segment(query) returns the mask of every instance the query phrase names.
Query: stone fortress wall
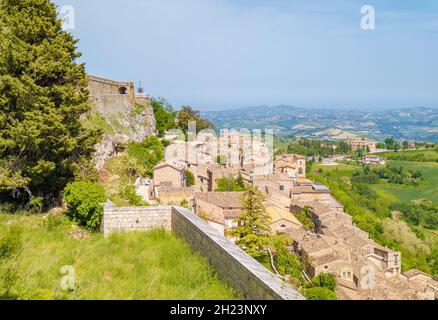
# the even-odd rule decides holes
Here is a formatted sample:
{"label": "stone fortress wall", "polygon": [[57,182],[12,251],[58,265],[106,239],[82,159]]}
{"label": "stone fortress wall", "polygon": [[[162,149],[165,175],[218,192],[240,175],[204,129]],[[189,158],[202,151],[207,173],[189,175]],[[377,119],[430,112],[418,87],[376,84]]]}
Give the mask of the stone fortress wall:
{"label": "stone fortress wall", "polygon": [[149,95],[141,93],[136,93],[133,82],[127,81],[117,81],[91,75],[89,75],[89,80],[88,89],[90,94],[89,99],[90,103],[95,109],[103,114],[115,113],[120,112],[125,112],[126,108],[134,106],[135,102],[145,106],[149,105]]}
{"label": "stone fortress wall", "polygon": [[124,81],[115,81],[90,75],[88,88],[90,93],[89,98],[89,102],[95,109],[103,114],[122,112],[126,109],[127,106],[133,106],[135,101],[134,97],[135,97],[134,85],[132,82]]}
{"label": "stone fortress wall", "polygon": [[204,221],[192,212],[182,208],[165,206],[151,207],[130,207],[120,208],[106,206],[104,214],[102,228],[105,236],[115,232],[142,231],[158,228],[165,228],[186,241],[193,250],[203,255],[215,269],[220,277],[234,288],[239,295],[250,300],[302,300],[305,298],[289,285],[284,282],[277,276],[273,274],[257,261],[247,254],[228,239],[221,235]]}

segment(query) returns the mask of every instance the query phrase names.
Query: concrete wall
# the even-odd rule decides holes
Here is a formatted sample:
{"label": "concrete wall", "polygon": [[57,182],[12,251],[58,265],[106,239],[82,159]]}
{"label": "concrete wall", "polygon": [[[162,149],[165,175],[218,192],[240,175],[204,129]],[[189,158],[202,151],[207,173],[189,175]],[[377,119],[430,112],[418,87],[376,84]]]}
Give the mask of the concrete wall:
{"label": "concrete wall", "polygon": [[239,295],[250,300],[303,300],[304,298],[291,286],[281,281],[279,277],[273,274],[258,262],[247,254],[228,239],[221,235],[203,220],[188,210],[177,207],[166,207],[124,208],[106,207],[103,220],[103,231],[105,235],[118,231],[132,231],[147,230],[163,226],[187,242],[193,251],[198,252],[204,256],[215,269],[220,277],[231,285]]}

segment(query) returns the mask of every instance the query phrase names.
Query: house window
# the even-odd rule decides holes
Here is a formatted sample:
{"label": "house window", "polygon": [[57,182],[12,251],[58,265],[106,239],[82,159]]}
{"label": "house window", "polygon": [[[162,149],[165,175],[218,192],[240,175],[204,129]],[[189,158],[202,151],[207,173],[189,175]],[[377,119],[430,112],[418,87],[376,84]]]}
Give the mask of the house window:
{"label": "house window", "polygon": [[280,187],[280,191],[284,191],[284,189],[285,189],[283,185],[280,185],[279,189]]}

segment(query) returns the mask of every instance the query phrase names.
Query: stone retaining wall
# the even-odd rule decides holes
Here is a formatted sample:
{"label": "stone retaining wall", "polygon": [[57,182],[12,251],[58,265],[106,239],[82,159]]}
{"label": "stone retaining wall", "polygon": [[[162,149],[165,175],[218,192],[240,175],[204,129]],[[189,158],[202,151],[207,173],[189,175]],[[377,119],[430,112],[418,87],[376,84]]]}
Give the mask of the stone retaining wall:
{"label": "stone retaining wall", "polygon": [[104,215],[102,228],[105,235],[120,231],[139,231],[162,227],[166,228],[188,243],[192,250],[198,252],[204,256],[215,269],[220,277],[234,288],[239,295],[250,300],[303,300],[304,298],[291,286],[282,281],[279,277],[273,274],[257,261],[247,254],[228,239],[221,235],[204,221],[192,212],[180,207],[144,207],[126,208],[106,207]]}
{"label": "stone retaining wall", "polygon": [[111,207],[107,206],[104,213],[102,227],[103,235],[108,235],[115,232],[143,231],[160,228],[164,228],[169,231],[171,230],[171,219],[172,207],[168,206],[150,207]]}

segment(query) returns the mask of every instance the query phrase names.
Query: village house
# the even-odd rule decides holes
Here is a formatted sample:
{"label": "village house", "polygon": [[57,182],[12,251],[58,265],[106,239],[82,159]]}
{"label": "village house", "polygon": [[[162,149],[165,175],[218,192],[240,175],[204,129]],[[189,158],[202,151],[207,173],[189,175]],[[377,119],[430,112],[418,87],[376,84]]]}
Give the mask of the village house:
{"label": "village house", "polygon": [[360,140],[347,140],[348,145],[349,144],[353,151],[355,151],[360,148],[364,149],[365,150],[368,148],[371,153],[376,152],[377,149],[376,144],[376,143],[372,141]]}
{"label": "village house", "polygon": [[242,214],[243,210],[242,198],[243,192],[200,192],[194,194],[194,203],[195,213],[202,218],[216,230],[221,234],[225,235],[226,231],[237,226],[236,219]]}
{"label": "village house", "polygon": [[362,162],[363,164],[374,165],[382,165],[382,166],[386,164],[386,161],[383,159],[377,156],[373,155],[367,155],[362,158]]}
{"label": "village house", "polygon": [[154,167],[154,172],[153,177],[154,175],[153,183],[154,187],[167,186],[169,187],[182,188],[185,186],[184,179],[184,164],[179,163],[175,162],[170,163],[166,162],[162,162]]}
{"label": "village house", "polygon": [[304,181],[304,182],[294,184],[291,190],[291,199],[297,201],[326,201],[328,202],[332,200],[331,193],[329,189],[324,185],[320,183],[314,182],[308,182]]}
{"label": "village house", "polygon": [[177,199],[184,196],[182,192],[185,187],[185,167],[184,163],[174,161],[170,163],[166,162],[163,162],[154,167],[154,178],[151,185],[150,190],[150,197],[162,200],[164,200],[166,193],[175,195],[178,195]]}
{"label": "village house", "polygon": [[276,173],[285,174],[292,178],[306,178],[306,157],[300,155],[292,154],[284,154],[277,157],[274,162],[274,172]]}
{"label": "village house", "polygon": [[271,231],[272,229],[273,234],[283,234],[287,233],[287,230],[291,228],[296,228],[300,226],[300,222],[290,211],[285,208],[283,208],[277,204],[268,201],[265,205],[267,216],[268,214],[271,220],[270,225]]}

